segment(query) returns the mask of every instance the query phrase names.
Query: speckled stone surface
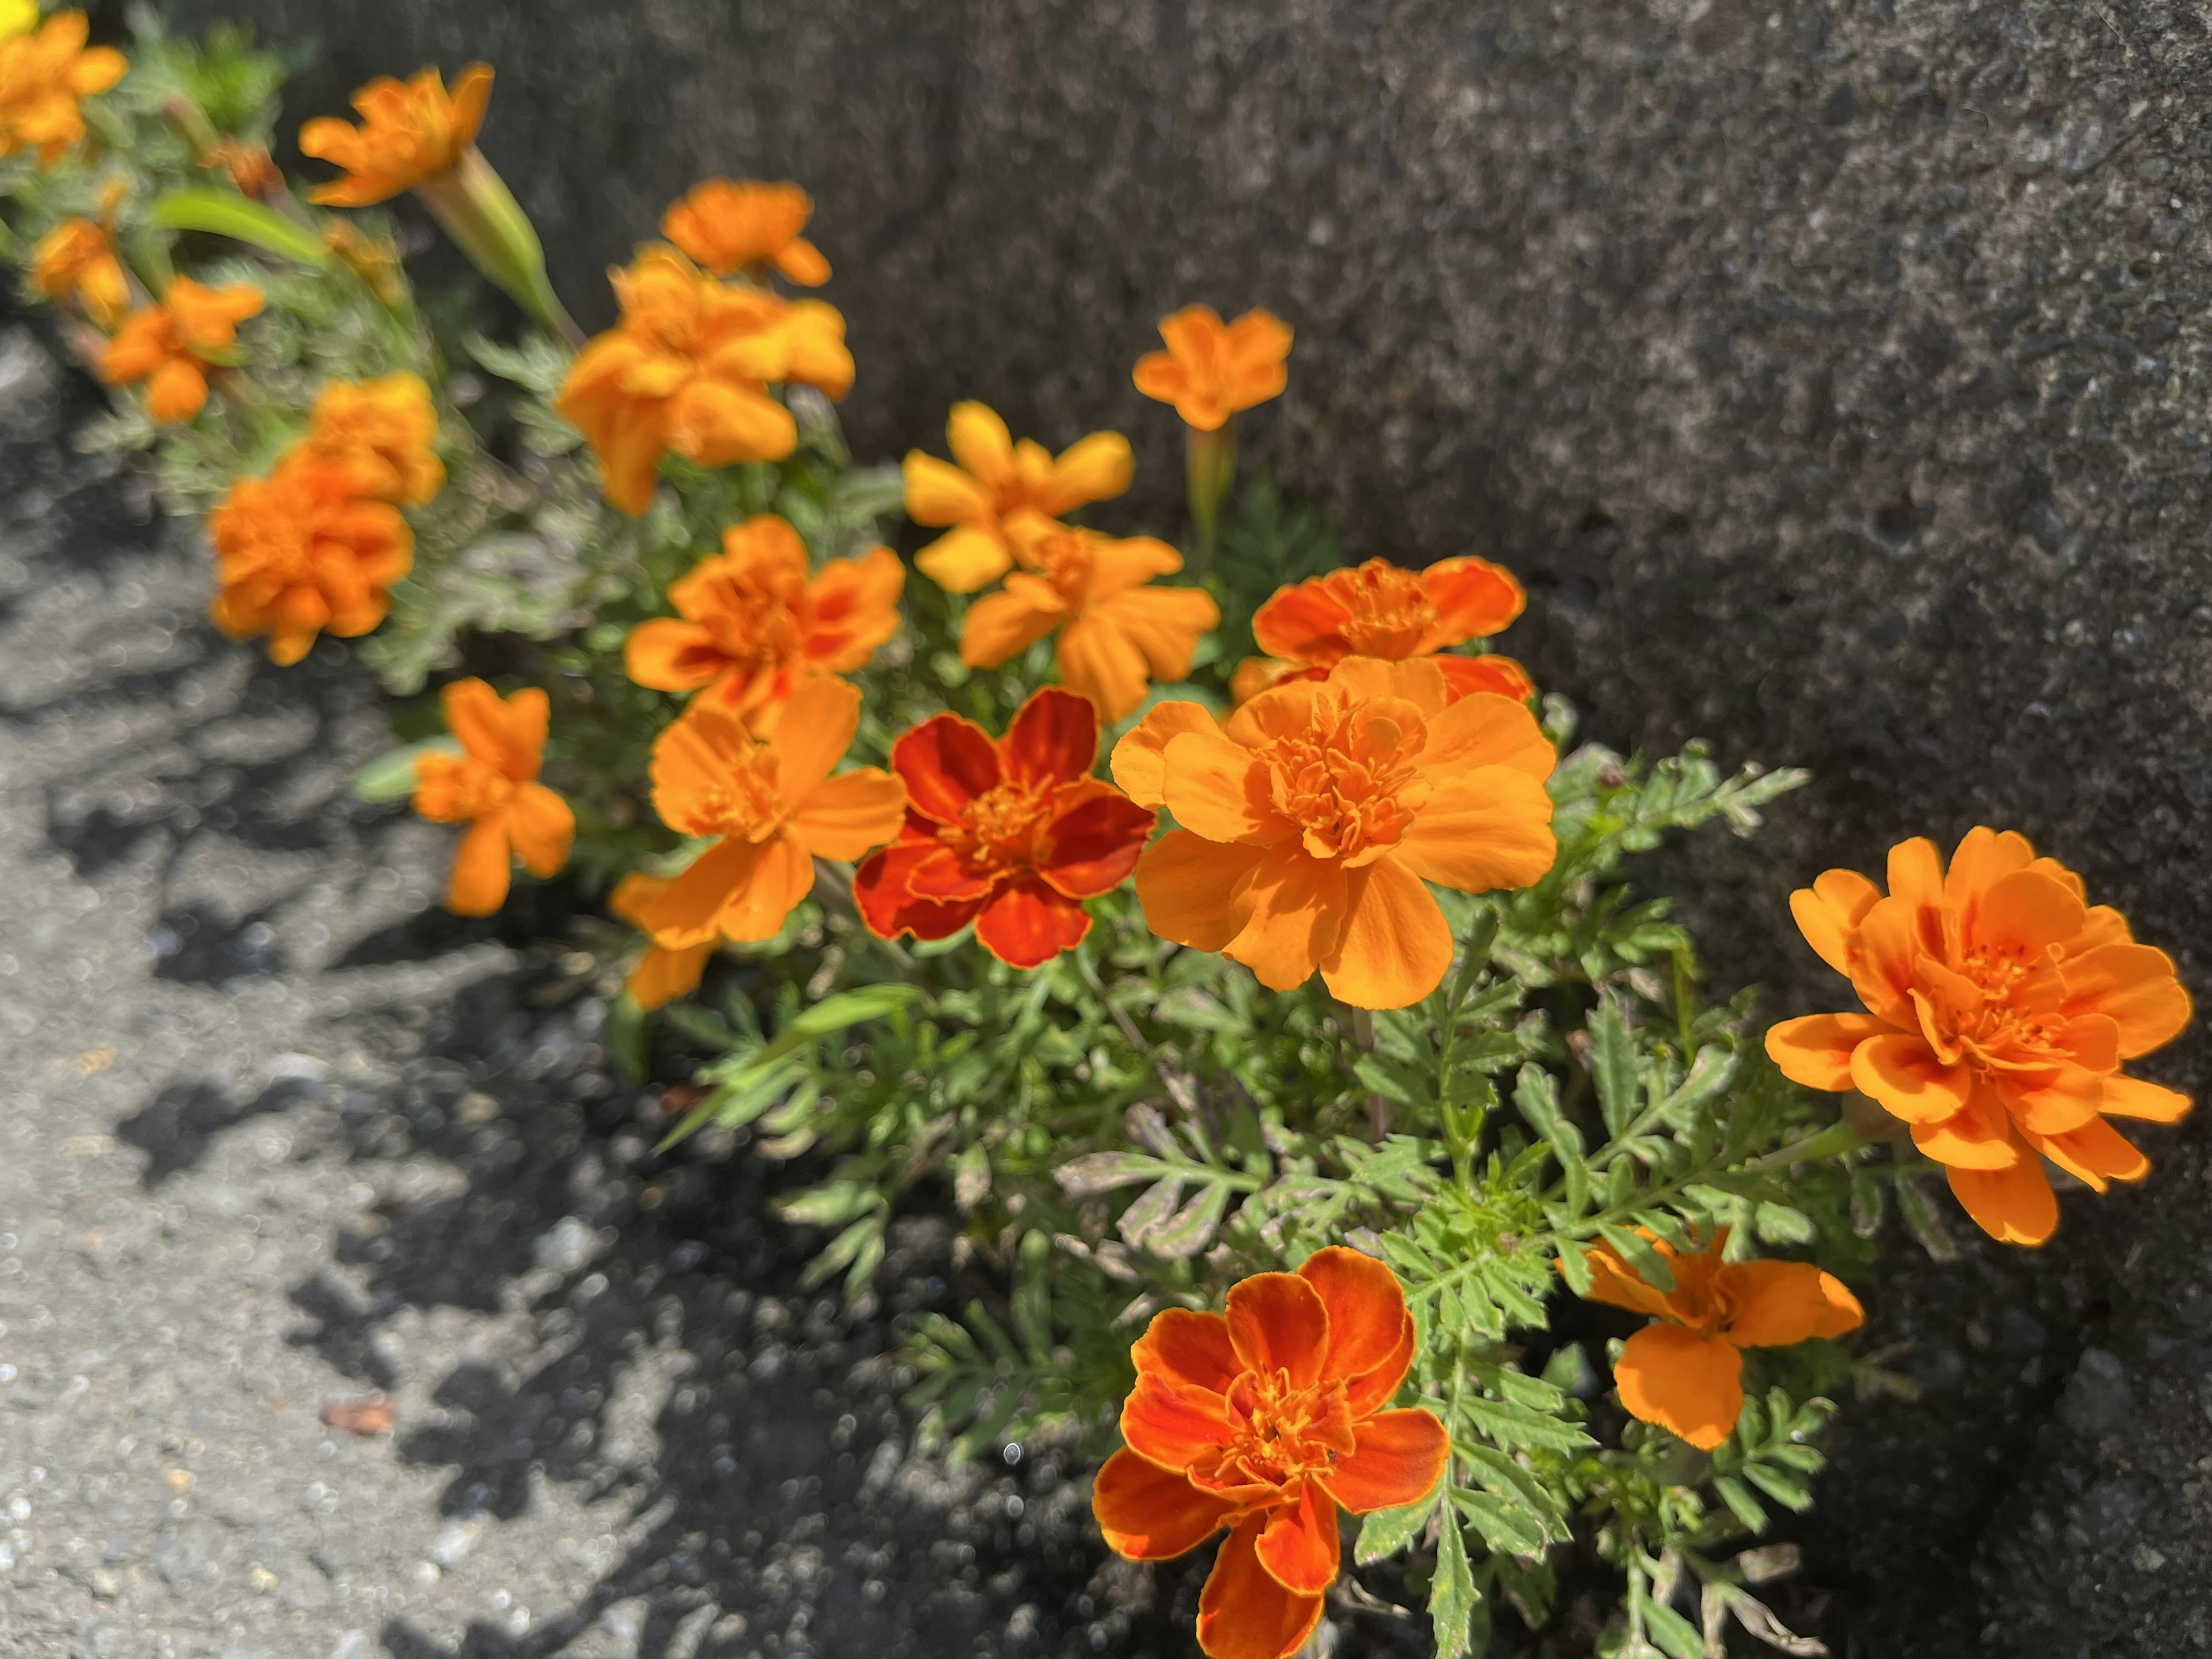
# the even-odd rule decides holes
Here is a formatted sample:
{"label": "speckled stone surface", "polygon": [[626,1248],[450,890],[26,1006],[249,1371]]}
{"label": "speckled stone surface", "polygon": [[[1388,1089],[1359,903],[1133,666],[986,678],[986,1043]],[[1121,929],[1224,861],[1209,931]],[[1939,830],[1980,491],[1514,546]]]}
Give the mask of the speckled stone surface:
{"label": "speckled stone surface", "polygon": [[[1274,307],[1300,331],[1290,395],[1249,422],[1247,448],[1342,521],[1352,548],[1419,560],[1479,547],[1528,576],[1532,611],[1505,642],[1613,742],[1667,749],[1690,737],[1820,775],[1751,850],[1698,844],[1669,865],[1723,974],[1765,978],[1796,1007],[1838,994],[1788,933],[1783,895],[1827,863],[1874,864],[1890,839],[1990,821],[2027,830],[2200,977],[2212,899],[2200,825],[2212,792],[2212,594],[2205,562],[2209,23],[2200,8],[2160,0],[1577,0],[1541,6],[1495,0],[824,0],[804,7],[664,0],[613,9],[557,1],[184,0],[184,16],[243,12],[329,44],[295,108],[330,108],[368,73],[490,58],[501,72],[485,147],[545,228],[561,286],[587,320],[606,314],[600,276],[691,179],[712,170],[795,176],[813,189],[861,373],[848,410],[864,454],[934,441],[951,400],[978,394],[1055,444],[1105,423],[1136,435],[1143,473],[1119,521],[1169,525],[1179,477],[1171,418],[1131,392],[1126,374],[1159,313],[1188,300]],[[1808,1538],[1839,1651],[2168,1656],[2212,1644],[2212,1212],[2201,1127],[2144,1135],[2160,1168],[2144,1192],[2072,1200],[2059,1240],[2033,1257],[1975,1248],[1963,1269],[1900,1266],[1875,1337],[1905,1341],[1926,1392],[1858,1413]],[[2166,1081],[2197,1082],[2209,1051],[2193,1037],[2148,1068]],[[2119,1395],[2124,1413],[2061,1407]]]}

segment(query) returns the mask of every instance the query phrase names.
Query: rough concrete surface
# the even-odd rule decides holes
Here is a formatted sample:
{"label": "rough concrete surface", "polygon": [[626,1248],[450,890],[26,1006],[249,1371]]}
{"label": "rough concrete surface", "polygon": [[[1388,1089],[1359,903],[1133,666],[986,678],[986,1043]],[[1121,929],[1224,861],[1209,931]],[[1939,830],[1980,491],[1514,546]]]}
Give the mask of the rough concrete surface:
{"label": "rough concrete surface", "polygon": [[[2027,830],[2201,978],[2212,902],[2198,826],[2212,794],[2212,600],[2203,573],[2212,20],[2174,0],[965,0],[586,5],[573,0],[182,0],[181,17],[252,15],[270,37],[325,41],[294,112],[333,109],[368,74],[489,58],[501,71],[485,146],[545,230],[560,286],[587,320],[606,314],[600,276],[692,178],[714,171],[795,176],[812,188],[861,372],[849,419],[871,459],[935,440],[950,401],[978,394],[1053,442],[1110,423],[1138,438],[1141,483],[1114,522],[1170,524],[1178,475],[1172,417],[1131,392],[1126,374],[1158,314],[1188,300],[1275,307],[1299,330],[1290,393],[1249,422],[1247,450],[1340,520],[1352,548],[1416,560],[1480,547],[1525,574],[1533,605],[1506,643],[1612,741],[1668,749],[1689,736],[1820,775],[1749,851],[1698,844],[1668,863],[1720,971],[1776,983],[1781,1006],[1832,1006],[1839,992],[1792,938],[1782,896],[1828,863],[1870,867],[1897,836],[1993,822]],[[1964,1267],[1896,1262],[1870,1340],[1904,1342],[1922,1401],[1874,1402],[1847,1417],[1839,1467],[1807,1533],[1832,1641],[1858,1654],[2172,1655],[2212,1644],[2212,1411],[2206,1410],[2212,1223],[2199,1125],[2143,1136],[2160,1167],[2146,1190],[2069,1204],[2060,1238],[2037,1255],[1968,1247]],[[2208,1047],[2192,1036],[2149,1068],[2183,1085],[2203,1079]]]}

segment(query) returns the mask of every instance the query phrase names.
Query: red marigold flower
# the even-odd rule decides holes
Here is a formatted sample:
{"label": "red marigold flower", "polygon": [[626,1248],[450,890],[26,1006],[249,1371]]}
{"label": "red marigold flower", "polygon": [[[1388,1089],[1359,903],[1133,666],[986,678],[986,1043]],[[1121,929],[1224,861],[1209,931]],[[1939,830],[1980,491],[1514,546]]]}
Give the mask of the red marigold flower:
{"label": "red marigold flower", "polygon": [[866,924],[881,938],[945,939],[975,921],[978,941],[1010,966],[1032,969],[1083,940],[1091,922],[1080,901],[1108,893],[1131,873],[1155,823],[1156,815],[1092,774],[1098,743],[1097,715],[1091,701],[1056,687],[1035,693],[1015,715],[1005,738],[995,741],[976,724],[951,714],[936,715],[905,732],[892,747],[891,768],[907,784],[907,817],[897,840],[860,866],[854,894]]}
{"label": "red marigold flower", "polygon": [[1433,1491],[1449,1462],[1449,1441],[1439,1419],[1421,1408],[1389,1410],[1416,1354],[1416,1329],[1395,1275],[1381,1261],[1334,1246],[1313,1255],[1297,1273],[1255,1274],[1229,1291],[1225,1316],[1171,1308],[1158,1315],[1132,1352],[1139,1378],[1120,1418],[1126,1447],[1107,1461],[1095,1481],[1093,1509],[1109,1547],[1133,1560],[1178,1556],[1230,1528],[1200,1601],[1197,1640],[1211,1659],[1286,1659],[1310,1637],[1340,1567],[1338,1510],[1360,1513],[1410,1504]]}

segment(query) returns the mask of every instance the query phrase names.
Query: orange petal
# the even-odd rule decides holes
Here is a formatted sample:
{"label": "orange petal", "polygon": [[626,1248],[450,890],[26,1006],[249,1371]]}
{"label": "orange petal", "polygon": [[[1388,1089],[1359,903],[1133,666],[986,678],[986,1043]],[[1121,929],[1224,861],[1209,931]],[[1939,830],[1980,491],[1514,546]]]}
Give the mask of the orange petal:
{"label": "orange petal", "polygon": [[1964,1062],[1946,1066],[1921,1035],[1894,1031],[1866,1038],[1853,1049],[1850,1065],[1850,1082],[1901,1120],[1916,1125],[1945,1121],[1966,1106],[1972,1088],[1973,1069]]}
{"label": "orange petal", "polygon": [[1915,837],[1893,847],[1887,860],[1888,896],[1914,908],[1940,905],[1942,899],[1943,867],[1940,854],[1933,842],[1925,837]]}
{"label": "orange petal", "polygon": [[1134,641],[1103,613],[1089,612],[1066,624],[1055,646],[1055,660],[1062,686],[1093,702],[1107,722],[1116,722],[1132,714],[1142,704],[1149,684],[1146,656]]}
{"label": "orange petal", "polygon": [[1681,1325],[1658,1322],[1631,1335],[1615,1369],[1616,1385],[1624,1407],[1639,1419],[1662,1426],[1699,1449],[1710,1451],[1721,1445],[1733,1431],[1744,1403],[1741,1352],[1726,1340],[1702,1338]]}
{"label": "orange petal", "polygon": [[2102,1109],[2106,1114],[2161,1123],[2174,1123],[2189,1111],[2192,1103],[2191,1096],[2133,1077],[2118,1075],[2106,1079]]}
{"label": "orange petal", "polygon": [[1090,930],[1090,917],[1079,902],[1058,892],[1042,881],[1032,878],[1003,882],[976,918],[976,940],[1000,960],[1017,968],[1036,968],[1081,943]]}
{"label": "orange petal", "polygon": [[1920,951],[1917,914],[1908,903],[1893,896],[1879,902],[1867,911],[1851,937],[1845,969],[1867,1010],[1894,1025],[1909,1027],[1917,1023],[1909,994],[1915,982],[1915,965]]}
{"label": "orange petal", "polygon": [[2033,870],[2020,870],[1997,878],[1983,895],[1973,915],[1973,936],[1966,941],[1968,946],[2038,953],[2049,945],[2063,943],[2081,931],[2087,909],[2078,895],[2048,876]]}
{"label": "orange petal", "polygon": [[[1311,859],[1295,839],[1267,850],[1253,866],[1242,893],[1223,896],[1240,907],[1249,907],[1244,927],[1223,948],[1223,953],[1248,967],[1269,989],[1287,990],[1303,983],[1333,951],[1350,902],[1346,873],[1338,863]],[[1139,861],[1139,895],[1142,898],[1144,865]]]}
{"label": "orange petal", "polygon": [[1598,1243],[1589,1249],[1585,1257],[1590,1270],[1591,1284],[1585,1298],[1652,1316],[1667,1316],[1671,1312],[1668,1296],[1647,1284],[1608,1244]]}
{"label": "orange petal", "polygon": [[1787,1346],[1816,1337],[1836,1337],[1859,1328],[1864,1321],[1860,1303],[1840,1281],[1811,1264],[1793,1261],[1757,1261],[1723,1265],[1717,1271],[1718,1284],[1733,1310],[1721,1334],[1741,1347]]}
{"label": "orange petal", "polygon": [[1811,888],[1796,890],[1790,898],[1792,913],[1807,940],[1825,962],[1839,972],[1848,973],[1848,947],[1850,935],[1864,915],[1881,896],[1875,883],[1857,872],[1839,868],[1824,872]]}
{"label": "orange petal", "polygon": [[511,880],[510,848],[504,816],[495,813],[473,822],[460,840],[451,873],[447,906],[454,914],[470,916],[490,915],[501,908],[508,893]]}
{"label": "orange petal", "polygon": [[717,946],[713,940],[678,950],[655,945],[647,948],[627,982],[626,989],[642,1008],[650,1011],[687,995],[699,985],[706,963]]}
{"label": "orange petal", "polygon": [[2033,1156],[2023,1156],[2013,1166],[1997,1170],[1953,1167],[1947,1171],[1952,1191],[1972,1219],[1993,1238],[2007,1243],[2039,1246],[2049,1238],[2059,1221],[2057,1200],[2039,1163]]}
{"label": "orange petal", "polygon": [[2045,1073],[1996,1073],[1994,1085],[2006,1108],[2022,1129],[2034,1135],[2062,1134],[2094,1121],[2104,1107],[2106,1079],[2097,1073],[2078,1066],[2065,1066]]}
{"label": "orange petal", "polygon": [[793,910],[810,892],[815,878],[814,863],[803,842],[786,830],[761,844],[759,855],[744,883],[732,894],[716,920],[723,937],[734,943],[756,942],[775,938]]}
{"label": "orange petal", "polygon": [[1541,781],[1504,766],[1489,766],[1437,780],[1432,792],[1393,854],[1420,878],[1466,892],[1531,886],[1549,871],[1558,854],[1552,826],[1552,801]]}
{"label": "orange petal", "polygon": [[1039,596],[1034,588],[1010,586],[978,599],[969,609],[963,622],[960,641],[962,660],[972,667],[996,667],[1051,634],[1068,620],[1063,606],[1035,603]]}
{"label": "orange petal", "polygon": [[1162,938],[1202,951],[1221,951],[1237,939],[1249,921],[1254,908],[1246,891],[1255,870],[1267,855],[1262,848],[1210,842],[1180,828],[1162,837],[1140,855],[1135,872],[1136,890],[1147,926]]}
{"label": "orange petal", "polygon": [[1292,1389],[1309,1389],[1321,1379],[1329,1340],[1329,1314],[1314,1285],[1291,1273],[1268,1273],[1249,1276],[1230,1289],[1224,1314],[1232,1346],[1243,1368],[1270,1376],[1279,1369],[1287,1371]]}
{"label": "orange petal", "polygon": [[1306,1480],[1297,1504],[1280,1506],[1272,1510],[1254,1547],[1260,1564],[1271,1577],[1295,1594],[1310,1595],[1324,1594],[1337,1577],[1340,1558],[1336,1503],[1318,1480]]}
{"label": "orange petal", "polygon": [[1225,1319],[1218,1314],[1171,1308],[1155,1315],[1143,1336],[1132,1346],[1131,1359],[1139,1373],[1158,1373],[1170,1381],[1224,1394],[1243,1368],[1231,1343]]}
{"label": "orange petal", "polygon": [[2035,859],[2031,842],[2015,832],[1997,833],[1983,825],[1969,830],[1954,851],[1944,884],[1944,902],[1964,915],[1977,907],[1982,896],[1998,878],[2027,866]]}
{"label": "orange petal", "polygon": [[1911,1125],[1911,1139],[1926,1156],[1955,1168],[1991,1170],[2007,1169],[2027,1156],[1993,1091],[1977,1089],[1962,1109],[1939,1122],[1917,1122]]}
{"label": "orange petal", "polygon": [[448,728],[470,755],[503,771],[511,750],[506,708],[495,690],[481,678],[467,678],[448,684],[441,693],[441,708]]}
{"label": "orange petal", "polygon": [[654,618],[641,623],[630,632],[624,647],[624,670],[634,683],[652,689],[677,692],[694,690],[708,684],[731,665],[702,624],[672,618]]}
{"label": "orange petal", "polygon": [[1383,1009],[1406,1007],[1433,992],[1450,968],[1454,949],[1451,930],[1436,900],[1419,876],[1393,855],[1387,854],[1373,863],[1346,873],[1346,911],[1332,951],[1320,959],[1323,979],[1331,993],[1354,1007]]}
{"label": "orange petal", "polygon": [[1014,466],[1014,446],[1006,422],[991,408],[977,400],[964,400],[955,404],[949,414],[947,429],[948,446],[960,467],[986,485],[994,487],[1012,476]]}
{"label": "orange petal", "polygon": [[1094,707],[1086,700],[1049,686],[1033,694],[1015,714],[1001,746],[1003,769],[1009,779],[1030,785],[1052,786],[1088,778],[1096,764],[1099,727]]}
{"label": "orange petal", "polygon": [[[1379,1260],[1345,1247],[1333,1245],[1315,1253],[1299,1267],[1297,1275],[1315,1288],[1328,1316],[1330,1342],[1322,1376],[1348,1381],[1366,1376],[1398,1358],[1411,1319],[1401,1287],[1394,1272]],[[1388,1393],[1394,1393],[1405,1373],[1403,1367],[1389,1382]]]}
{"label": "orange petal", "polygon": [[520,784],[507,810],[507,823],[514,850],[531,873],[541,878],[551,877],[566,864],[576,826],[573,811],[561,796],[541,784],[532,781]]}
{"label": "orange petal", "polygon": [[2039,1152],[2099,1191],[2105,1191],[2109,1180],[2137,1181],[2148,1175],[2150,1166],[2148,1158],[2100,1117],[2077,1128],[2061,1134],[2044,1135],[2028,1130],[2024,1136]]}
{"label": "orange petal", "polygon": [[1264,833],[1277,817],[1268,794],[1266,772],[1251,750],[1224,735],[1210,722],[1182,731],[1165,744],[1164,804],[1182,827],[1213,842],[1233,842]]}
{"label": "orange petal", "polygon": [[848,750],[858,729],[862,696],[860,687],[840,678],[817,675],[801,683],[790,697],[769,746],[776,761],[778,785],[784,801],[793,805],[807,799],[830,774]]}
{"label": "orange petal", "polygon": [[1109,1547],[1126,1558],[1142,1560],[1164,1559],[1185,1553],[1219,1529],[1235,1505],[1194,1488],[1183,1474],[1152,1463],[1125,1448],[1108,1458],[1094,1482],[1092,1508]]}
{"label": "orange petal", "polygon": [[1853,1087],[1851,1074],[1852,1056],[1861,1043],[1884,1034],[1894,1032],[1894,1028],[1870,1015],[1844,1013],[1808,1016],[1782,1022],[1769,1029],[1765,1042],[1766,1052],[1784,1076],[1805,1087],[1838,1092]]}
{"label": "orange petal", "polygon": [[1505,568],[1478,556],[1468,556],[1439,561],[1422,572],[1420,580],[1438,617],[1424,644],[1424,650],[1433,651],[1474,638],[1486,638],[1502,631],[1523,612],[1527,597],[1520,582]]}
{"label": "orange petal", "polygon": [[1211,1390],[1171,1382],[1156,1374],[1140,1374],[1121,1411],[1120,1423],[1123,1437],[1132,1451],[1164,1468],[1185,1471],[1199,1462],[1211,1466],[1233,1441],[1238,1430],[1221,1395]]}
{"label": "orange petal", "polygon": [[1006,538],[993,528],[964,524],[923,548],[915,556],[915,567],[947,592],[959,593],[975,592],[1006,574],[1014,562]]}
{"label": "orange petal", "polygon": [[1196,1630],[1200,1647],[1208,1659],[1288,1659],[1304,1645],[1321,1620],[1326,1597],[1297,1594],[1284,1588],[1261,1564],[1255,1546],[1267,1517],[1262,1511],[1239,1522],[1222,1546],[1201,1595]]}
{"label": "orange petal", "polygon": [[1219,724],[1204,705],[1189,702],[1163,702],[1149,710],[1137,726],[1116,742],[1109,767],[1118,786],[1139,805],[1156,809],[1164,804],[1166,770],[1164,751],[1169,742],[1185,733],[1219,733]]}
{"label": "orange petal", "polygon": [[1037,492],[1034,504],[1039,511],[1055,517],[1081,505],[1119,496],[1129,488],[1133,477],[1133,456],[1127,438],[1116,432],[1102,432],[1088,434],[1062,453],[1053,465],[1050,474]]}
{"label": "orange petal", "polygon": [[1433,1491],[1449,1462],[1450,1441],[1440,1421],[1426,1409],[1411,1408],[1382,1413],[1356,1426],[1357,1450],[1339,1461],[1325,1479],[1337,1502],[1350,1512],[1359,1514],[1413,1504]]}
{"label": "orange petal", "polygon": [[[1541,784],[1557,766],[1557,750],[1524,703],[1496,694],[1479,693],[1457,699],[1429,720],[1426,740],[1416,763],[1438,782],[1486,766],[1510,767]],[[1443,675],[1432,660],[1419,660],[1398,665],[1402,675],[1433,674],[1441,687]]]}
{"label": "orange petal", "polygon": [[764,850],[762,845],[732,838],[714,843],[639,910],[638,924],[664,946],[680,949],[712,943],[719,934],[719,916],[735,895],[749,885]]}
{"label": "orange petal", "polygon": [[2173,963],[2165,953],[2152,947],[2130,944],[2108,944],[2063,959],[2059,967],[2068,996],[2063,1011],[2070,1016],[2096,1012],[2113,1019],[2119,1028],[2119,1056],[2130,1060],[2158,1048],[2180,1033],[2192,1016],[2191,1000],[2178,980]]}
{"label": "orange petal", "polygon": [[905,817],[907,790],[902,781],[877,768],[865,768],[826,778],[797,804],[790,822],[811,854],[853,861],[895,839]]}

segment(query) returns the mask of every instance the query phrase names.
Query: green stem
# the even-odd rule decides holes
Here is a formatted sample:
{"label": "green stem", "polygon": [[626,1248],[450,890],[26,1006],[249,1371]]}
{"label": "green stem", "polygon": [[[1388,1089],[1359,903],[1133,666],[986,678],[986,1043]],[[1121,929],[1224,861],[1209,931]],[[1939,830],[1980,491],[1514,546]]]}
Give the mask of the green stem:
{"label": "green stem", "polygon": [[450,173],[417,183],[416,191],[453,242],[486,278],[513,297],[526,312],[573,349],[581,349],[586,337],[564,310],[550,283],[541,244],[532,223],[499,175],[473,146]]}
{"label": "green stem", "polygon": [[1101,1006],[1114,1020],[1127,1040],[1139,1055],[1151,1060],[1151,1048],[1125,1010],[1111,1001],[1103,981],[1085,949],[1080,944],[1073,952],[1079,975]]}
{"label": "green stem", "polygon": [[1187,482],[1189,507],[1197,538],[1194,574],[1202,578],[1210,572],[1217,552],[1220,509],[1232,486],[1237,469],[1233,415],[1218,428],[1208,432],[1192,426],[1187,432]]}

